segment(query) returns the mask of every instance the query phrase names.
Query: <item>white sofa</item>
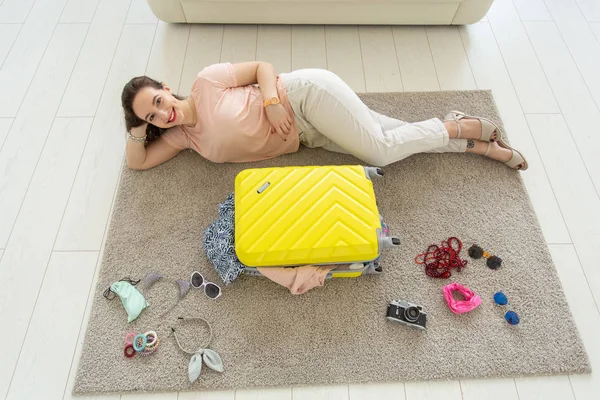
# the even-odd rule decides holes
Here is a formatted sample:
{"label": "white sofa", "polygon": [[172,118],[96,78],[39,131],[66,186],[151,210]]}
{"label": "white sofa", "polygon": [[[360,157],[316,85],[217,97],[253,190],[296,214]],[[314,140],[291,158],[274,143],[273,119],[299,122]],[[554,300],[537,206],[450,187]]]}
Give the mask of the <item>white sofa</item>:
{"label": "white sofa", "polygon": [[147,0],[152,11],[162,21],[176,23],[260,24],[338,24],[361,25],[462,25],[478,22],[486,13],[494,0]]}

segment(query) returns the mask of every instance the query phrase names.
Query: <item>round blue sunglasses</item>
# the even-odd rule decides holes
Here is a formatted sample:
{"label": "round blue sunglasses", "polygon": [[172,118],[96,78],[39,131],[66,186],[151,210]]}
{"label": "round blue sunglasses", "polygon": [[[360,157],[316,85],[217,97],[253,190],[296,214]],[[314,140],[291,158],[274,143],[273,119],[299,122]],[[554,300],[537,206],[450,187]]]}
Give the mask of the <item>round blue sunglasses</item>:
{"label": "round blue sunglasses", "polygon": [[516,312],[512,311],[510,305],[506,296],[503,292],[498,292],[494,294],[494,300],[497,305],[504,306],[508,310],[504,317],[507,322],[511,325],[515,325],[519,324],[520,320]]}

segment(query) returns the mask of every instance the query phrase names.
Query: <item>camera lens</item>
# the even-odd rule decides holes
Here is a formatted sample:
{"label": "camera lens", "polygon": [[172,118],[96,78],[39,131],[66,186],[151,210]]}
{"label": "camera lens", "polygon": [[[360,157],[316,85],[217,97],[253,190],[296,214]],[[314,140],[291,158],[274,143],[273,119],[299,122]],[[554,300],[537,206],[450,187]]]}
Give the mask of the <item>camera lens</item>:
{"label": "camera lens", "polygon": [[420,314],[420,312],[418,308],[414,306],[410,306],[405,309],[404,315],[407,321],[412,322],[416,322]]}

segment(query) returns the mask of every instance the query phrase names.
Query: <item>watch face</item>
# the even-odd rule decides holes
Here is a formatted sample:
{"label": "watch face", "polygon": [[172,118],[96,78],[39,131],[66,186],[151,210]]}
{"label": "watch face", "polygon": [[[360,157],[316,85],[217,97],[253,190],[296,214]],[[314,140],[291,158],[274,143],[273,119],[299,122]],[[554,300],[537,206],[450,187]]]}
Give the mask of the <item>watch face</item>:
{"label": "watch face", "polygon": [[265,107],[269,105],[279,104],[280,102],[279,98],[277,97],[273,97],[265,101],[264,105]]}

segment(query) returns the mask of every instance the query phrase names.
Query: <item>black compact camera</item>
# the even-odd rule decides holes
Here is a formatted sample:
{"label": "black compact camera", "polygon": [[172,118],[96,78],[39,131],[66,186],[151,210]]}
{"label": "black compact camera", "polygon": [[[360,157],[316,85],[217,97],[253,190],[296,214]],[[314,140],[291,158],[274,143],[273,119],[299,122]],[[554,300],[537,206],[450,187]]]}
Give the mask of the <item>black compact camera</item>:
{"label": "black compact camera", "polygon": [[403,300],[392,300],[388,306],[386,318],[391,321],[395,322],[423,330],[426,329],[426,314],[421,306],[416,305]]}

